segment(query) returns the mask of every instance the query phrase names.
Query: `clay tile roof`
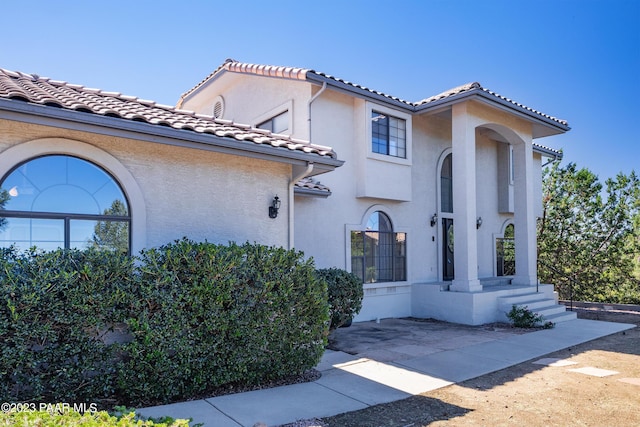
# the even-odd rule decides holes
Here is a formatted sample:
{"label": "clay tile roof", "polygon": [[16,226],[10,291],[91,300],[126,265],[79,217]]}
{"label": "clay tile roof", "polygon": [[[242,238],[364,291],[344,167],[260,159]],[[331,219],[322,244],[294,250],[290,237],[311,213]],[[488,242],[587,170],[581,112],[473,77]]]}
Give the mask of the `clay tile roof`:
{"label": "clay tile roof", "polygon": [[324,197],[328,197],[331,193],[330,188],[311,178],[311,177],[307,177],[302,179],[295,183],[294,189],[297,194],[301,194],[314,195]]}
{"label": "clay tile roof", "polygon": [[415,103],[416,106],[420,106],[428,104],[468,92],[475,90],[481,91],[493,97],[511,104],[517,107],[561,124],[567,127],[568,121],[564,120],[548,115],[531,108],[525,106],[510,99],[496,93],[486,88],[482,87],[480,83],[476,82],[466,84],[456,87],[431,97],[427,98]]}
{"label": "clay tile roof", "polygon": [[[63,109],[114,117],[126,120],[146,122],[150,124],[201,133],[208,133],[220,137],[294,151],[332,158],[336,158],[335,152],[329,147],[312,144],[283,135],[276,135],[260,129],[223,120],[217,120],[212,117],[159,104],[152,101],[86,87],[35,75],[5,70],[0,68],[0,98],[19,100],[31,103],[58,107]],[[292,74],[293,70],[280,70],[279,72]]]}
{"label": "clay tile roof", "polygon": [[242,63],[232,59],[227,59],[224,63],[194,87],[182,95],[178,105],[186,97],[205,83],[211,78],[222,71],[227,71],[301,80],[309,80],[316,76],[323,80],[335,83],[353,91],[377,96],[399,103],[414,111],[419,107],[423,107],[429,104],[469,92],[476,91],[481,92],[496,100],[503,101],[517,108],[552,121],[564,126],[568,126],[568,122],[532,109],[483,87],[477,82],[470,83],[453,88],[437,95],[426,98],[417,102],[412,102],[401,99],[382,92],[376,91],[360,85],[320,72],[309,69]]}
{"label": "clay tile roof", "polygon": [[533,147],[534,151],[536,151],[551,155],[558,158],[562,158],[563,156],[563,151],[559,150],[542,145],[537,143],[533,143]]}
{"label": "clay tile roof", "polygon": [[481,89],[481,85],[477,82],[473,82],[450,89],[439,94],[422,100],[415,103],[417,106],[426,104],[434,102],[440,100],[469,91],[475,89]]}

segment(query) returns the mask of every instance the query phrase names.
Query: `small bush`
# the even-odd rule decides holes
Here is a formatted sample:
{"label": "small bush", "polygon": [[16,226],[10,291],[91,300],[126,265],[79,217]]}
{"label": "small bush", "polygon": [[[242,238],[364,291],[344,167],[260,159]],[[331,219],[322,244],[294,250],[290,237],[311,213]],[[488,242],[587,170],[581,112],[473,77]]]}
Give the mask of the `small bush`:
{"label": "small bush", "polygon": [[555,325],[551,322],[544,322],[543,316],[533,312],[526,307],[513,305],[511,310],[507,314],[514,327],[523,328],[529,328],[542,327],[546,329],[553,328]]}
{"label": "small bush", "polygon": [[338,268],[330,268],[326,269],[318,269],[316,274],[320,277],[327,283],[329,308],[331,320],[330,329],[333,330],[351,322],[354,316],[360,312],[362,306],[363,294],[363,285],[361,280],[357,275]]}
{"label": "small bush", "polygon": [[0,425],[9,425],[19,427],[30,427],[34,426],[45,427],[148,427],[189,427],[189,421],[185,420],[176,420],[169,418],[158,420],[142,420],[137,418],[134,412],[131,412],[117,416],[111,415],[105,411],[80,413],[73,411],[41,411],[0,412]]}

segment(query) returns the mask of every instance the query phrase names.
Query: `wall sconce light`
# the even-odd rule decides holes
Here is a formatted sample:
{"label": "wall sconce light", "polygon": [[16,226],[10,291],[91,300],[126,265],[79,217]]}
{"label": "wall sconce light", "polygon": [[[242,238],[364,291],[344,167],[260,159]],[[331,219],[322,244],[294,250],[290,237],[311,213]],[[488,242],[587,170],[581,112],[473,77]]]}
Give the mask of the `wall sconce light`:
{"label": "wall sconce light", "polygon": [[434,213],[430,220],[430,224],[432,228],[433,227],[436,225],[437,221],[437,213]]}
{"label": "wall sconce light", "polygon": [[276,218],[281,205],[281,202],[278,196],[276,195],[273,200],[271,204],[271,206],[269,206],[269,217],[272,218]]}
{"label": "wall sconce light", "polygon": [[481,226],[483,222],[482,218],[480,217],[478,217],[476,221],[476,227],[478,230]]}

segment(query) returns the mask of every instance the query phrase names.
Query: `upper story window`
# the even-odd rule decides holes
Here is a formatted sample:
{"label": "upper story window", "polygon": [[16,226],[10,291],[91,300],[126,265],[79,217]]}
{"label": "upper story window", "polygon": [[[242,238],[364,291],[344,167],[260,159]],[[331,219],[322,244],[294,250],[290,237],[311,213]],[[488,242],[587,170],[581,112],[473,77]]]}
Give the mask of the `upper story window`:
{"label": "upper story window", "polygon": [[131,216],[128,202],[121,188],[114,178],[101,168],[85,160],[65,155],[48,155],[27,161],[13,169],[0,183],[0,191],[9,196],[4,206],[0,206],[0,246],[6,247],[12,245],[23,251],[33,246],[43,250],[53,250],[57,248],[74,248],[81,249],[94,247],[129,253],[130,249],[130,230]]}
{"label": "upper story window", "polygon": [[402,158],[407,158],[407,148],[406,121],[374,110],[371,111],[372,152]]}
{"label": "upper story window", "polygon": [[360,277],[366,283],[401,281],[406,280],[406,233],[394,232],[391,221],[387,215],[379,211],[374,211],[369,218],[364,231],[351,231],[351,266],[352,272]]}
{"label": "upper story window", "polygon": [[289,114],[288,110],[287,110],[267,120],[262,122],[255,127],[267,130],[273,133],[281,134],[287,132],[289,127]]}

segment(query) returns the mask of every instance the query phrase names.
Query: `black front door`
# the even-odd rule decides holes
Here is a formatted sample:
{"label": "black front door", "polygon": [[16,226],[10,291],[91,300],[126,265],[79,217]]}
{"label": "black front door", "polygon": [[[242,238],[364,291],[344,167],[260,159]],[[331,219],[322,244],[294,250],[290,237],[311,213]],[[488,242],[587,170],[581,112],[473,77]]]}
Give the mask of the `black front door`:
{"label": "black front door", "polygon": [[443,244],[443,281],[450,281],[454,279],[454,239],[453,218],[442,218]]}

